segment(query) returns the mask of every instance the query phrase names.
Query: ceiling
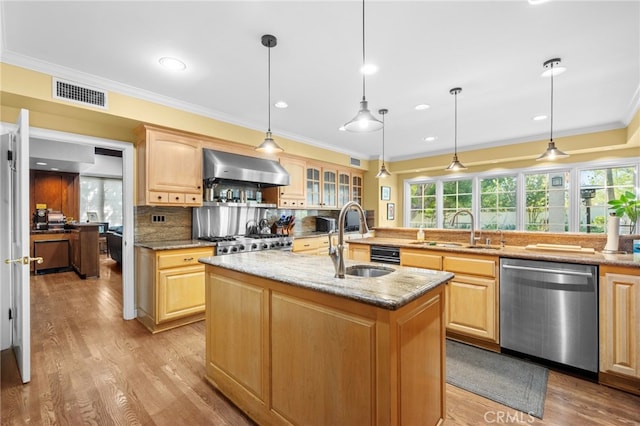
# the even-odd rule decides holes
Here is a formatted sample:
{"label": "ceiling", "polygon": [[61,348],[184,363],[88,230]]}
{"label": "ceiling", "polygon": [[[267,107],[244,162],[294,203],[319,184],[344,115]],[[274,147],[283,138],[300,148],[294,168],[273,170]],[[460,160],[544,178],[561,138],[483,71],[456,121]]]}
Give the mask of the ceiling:
{"label": "ceiling", "polygon": [[[279,44],[271,50],[271,103],[284,99],[290,107],[282,109],[271,108],[271,126],[275,140],[284,137],[366,159],[379,158],[383,132],[359,134],[338,130],[357,113],[362,94],[362,2],[358,1],[200,1],[196,2],[146,1],[114,2],[2,1],[2,61],[47,73],[75,82],[155,101],[265,132],[267,125],[267,48],[260,43],[262,34],[274,34]],[[385,107],[385,160],[390,161],[454,152],[454,97],[448,91],[458,85],[458,151],[530,141],[549,139],[550,120],[532,121],[532,117],[550,113],[550,79],[541,77],[544,61],[558,56],[568,71],[554,78],[554,137],[625,127],[638,109],[640,100],[640,1],[553,1],[535,6],[524,0],[500,1],[370,1],[366,3],[366,62],[378,65],[378,72],[366,77],[366,97],[373,112]],[[188,65],[182,72],[164,70],[157,62],[163,56],[177,57]],[[423,103],[431,107],[418,112],[413,107]],[[424,141],[426,136],[436,136],[435,142]]]}

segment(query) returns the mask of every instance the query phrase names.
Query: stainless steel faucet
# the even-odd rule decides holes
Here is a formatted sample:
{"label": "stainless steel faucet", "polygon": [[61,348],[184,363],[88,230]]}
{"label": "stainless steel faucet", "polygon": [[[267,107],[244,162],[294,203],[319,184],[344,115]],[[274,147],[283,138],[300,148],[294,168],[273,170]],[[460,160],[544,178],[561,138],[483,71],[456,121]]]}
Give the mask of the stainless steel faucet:
{"label": "stainless steel faucet", "polygon": [[468,210],[458,210],[453,216],[451,220],[451,225],[452,227],[455,223],[458,216],[459,215],[464,213],[469,215],[471,220],[471,230],[469,244],[470,246],[474,246],[476,241],[475,234],[475,226],[473,214]]}
{"label": "stainless steel faucet", "polygon": [[329,255],[334,265],[336,278],[345,278],[344,247],[344,233],[346,214],[349,209],[353,208],[359,212],[360,220],[360,233],[364,234],[369,232],[366,222],[366,216],[361,206],[353,200],[344,205],[339,214],[338,223],[338,241],[337,246],[333,246],[332,238],[334,230],[328,234],[329,242]]}

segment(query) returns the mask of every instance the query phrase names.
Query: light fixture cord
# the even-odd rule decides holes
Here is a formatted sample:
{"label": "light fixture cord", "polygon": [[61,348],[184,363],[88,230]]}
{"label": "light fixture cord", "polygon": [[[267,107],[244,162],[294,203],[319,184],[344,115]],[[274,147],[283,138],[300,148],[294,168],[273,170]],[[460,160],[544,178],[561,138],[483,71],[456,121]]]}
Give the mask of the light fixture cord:
{"label": "light fixture cord", "polygon": [[386,114],[382,114],[382,124],[383,122],[382,131],[382,164],[384,167],[385,151],[384,149],[385,145],[385,118],[384,118]]}
{"label": "light fixture cord", "polygon": [[363,0],[362,5],[362,69],[361,71],[363,75],[363,85],[362,83],[363,89],[363,94],[362,101],[366,100],[365,95],[365,74],[364,70],[365,64],[365,0]]}
{"label": "light fixture cord", "polygon": [[457,158],[457,97],[458,93],[457,90],[454,96],[455,103],[454,122],[454,154]]}
{"label": "light fixture cord", "polygon": [[270,127],[271,113],[270,114],[271,99],[270,94],[271,90],[270,85],[271,87],[271,62],[270,58],[271,46],[271,42],[269,42],[268,51],[268,130],[269,134],[271,131]]}
{"label": "light fixture cord", "polygon": [[554,89],[554,74],[553,70],[554,64],[555,63],[551,62],[551,73],[550,77],[551,83],[550,82],[551,86],[550,109],[550,142],[553,142],[553,115],[554,115],[553,111],[554,101],[553,103]]}

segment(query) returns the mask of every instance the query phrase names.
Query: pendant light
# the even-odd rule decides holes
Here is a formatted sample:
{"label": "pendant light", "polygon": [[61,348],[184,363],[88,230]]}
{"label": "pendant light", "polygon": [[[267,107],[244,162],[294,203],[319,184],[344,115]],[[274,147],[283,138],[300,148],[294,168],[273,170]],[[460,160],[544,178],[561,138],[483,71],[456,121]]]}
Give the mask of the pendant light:
{"label": "pendant light", "polygon": [[260,145],[255,148],[256,151],[270,153],[282,152],[284,150],[273,140],[270,126],[271,112],[271,88],[270,90],[271,82],[271,59],[270,61],[271,48],[277,46],[277,39],[274,35],[262,35],[261,41],[264,46],[268,48],[268,128],[265,139]]}
{"label": "pendant light", "polygon": [[551,84],[550,121],[550,140],[547,149],[536,159],[537,161],[546,160],[554,160],[568,157],[569,155],[556,148],[553,138],[553,101],[554,87],[553,83],[554,79],[554,75],[560,73],[554,71],[554,67],[560,64],[561,60],[559,57],[545,61],[543,67],[547,70],[542,74],[550,76]]}
{"label": "pendant light", "polygon": [[454,129],[454,152],[453,159],[449,166],[444,169],[447,171],[458,171],[468,169],[458,160],[457,151],[457,95],[461,92],[462,88],[453,88],[450,90],[450,94],[454,95],[455,99]]}
{"label": "pendant light", "polygon": [[382,131],[382,163],[379,171],[376,176],[376,178],[385,178],[391,176],[391,173],[386,169],[384,161],[384,145],[385,139],[384,137],[385,133],[384,116],[388,113],[388,109],[381,109],[377,112],[382,115],[382,124],[383,122]]}
{"label": "pendant light", "polygon": [[374,117],[368,108],[368,102],[366,101],[365,90],[365,75],[364,71],[365,61],[365,5],[363,0],[362,5],[362,75],[362,84],[363,94],[359,111],[353,119],[344,125],[345,130],[353,132],[360,132],[360,133],[376,131],[382,128],[383,124],[381,121]]}

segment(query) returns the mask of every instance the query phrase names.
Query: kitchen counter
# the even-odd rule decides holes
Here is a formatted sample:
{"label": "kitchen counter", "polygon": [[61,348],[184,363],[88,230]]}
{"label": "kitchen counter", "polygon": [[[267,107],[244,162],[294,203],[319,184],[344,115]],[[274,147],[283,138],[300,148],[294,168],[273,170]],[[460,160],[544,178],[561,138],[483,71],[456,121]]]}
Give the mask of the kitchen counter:
{"label": "kitchen counter", "polygon": [[[450,280],[454,275],[446,272],[396,266],[392,266],[395,271],[382,277],[368,278],[347,275],[344,279],[334,277],[335,271],[329,256],[312,256],[280,251],[260,251],[227,256],[217,256],[198,259],[203,263],[268,279],[315,291],[331,294],[390,310],[398,309],[432,289]],[[363,263],[345,260],[345,266]]]}
{"label": "kitchen counter", "polygon": [[445,288],[443,284],[453,277],[451,273],[394,266],[395,271],[385,276],[373,278],[347,276],[343,279],[334,278],[334,269],[330,258],[278,251],[260,251],[225,256],[199,258],[206,268],[206,379],[258,424],[288,425],[333,424],[345,425],[362,424],[383,426],[405,424],[440,425],[445,417]]}
{"label": "kitchen counter", "polygon": [[625,254],[608,254],[597,252],[592,254],[571,252],[533,250],[520,246],[511,246],[507,245],[501,249],[499,246],[490,246],[493,248],[478,248],[474,249],[463,246],[458,247],[430,246],[426,240],[424,244],[416,244],[416,240],[397,238],[368,237],[370,238],[350,240],[350,244],[376,245],[403,248],[408,248],[430,250],[435,250],[443,252],[455,252],[473,254],[480,254],[514,258],[563,262],[597,265],[607,265],[640,268],[640,255],[631,253]]}
{"label": "kitchen counter", "polygon": [[214,246],[215,244],[211,242],[200,240],[177,240],[173,241],[165,241],[147,242],[143,243],[141,242],[135,243],[135,246],[149,249],[154,250],[168,250],[189,248],[210,247]]}

